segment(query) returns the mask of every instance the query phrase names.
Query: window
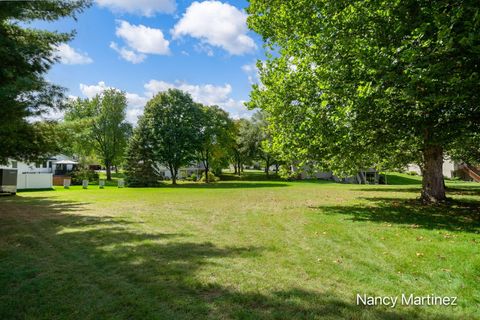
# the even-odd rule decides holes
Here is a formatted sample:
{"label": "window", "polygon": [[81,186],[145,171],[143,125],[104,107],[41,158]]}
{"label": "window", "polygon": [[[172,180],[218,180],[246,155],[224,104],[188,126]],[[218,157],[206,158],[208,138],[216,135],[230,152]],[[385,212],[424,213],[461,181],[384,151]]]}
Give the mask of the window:
{"label": "window", "polygon": [[18,165],[17,161],[11,161],[12,168],[17,168],[18,166]]}
{"label": "window", "polygon": [[48,168],[52,168],[52,161],[48,161]]}
{"label": "window", "polygon": [[41,164],[37,162],[36,161],[35,166],[36,168],[40,168],[41,166]]}

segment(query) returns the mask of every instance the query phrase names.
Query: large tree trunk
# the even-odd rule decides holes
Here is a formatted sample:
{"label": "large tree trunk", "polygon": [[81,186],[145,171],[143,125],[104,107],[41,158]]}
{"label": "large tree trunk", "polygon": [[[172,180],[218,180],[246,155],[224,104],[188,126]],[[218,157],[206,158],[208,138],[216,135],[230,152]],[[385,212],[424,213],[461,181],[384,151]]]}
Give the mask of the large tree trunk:
{"label": "large tree trunk", "polygon": [[423,151],[424,165],[422,175],[422,187],[421,198],[423,202],[430,203],[434,203],[446,200],[445,188],[443,176],[443,149],[439,146],[427,146]]}
{"label": "large tree trunk", "polygon": [[175,185],[177,184],[177,170],[171,167],[170,168],[171,178],[172,180],[172,184]]}
{"label": "large tree trunk", "polygon": [[107,160],[105,163],[106,168],[106,172],[107,180],[110,181],[112,180],[111,175],[111,165]]}
{"label": "large tree trunk", "polygon": [[208,175],[209,171],[209,154],[208,149],[205,154],[205,159],[204,163],[205,171],[205,181],[207,184],[209,183],[209,179]]}

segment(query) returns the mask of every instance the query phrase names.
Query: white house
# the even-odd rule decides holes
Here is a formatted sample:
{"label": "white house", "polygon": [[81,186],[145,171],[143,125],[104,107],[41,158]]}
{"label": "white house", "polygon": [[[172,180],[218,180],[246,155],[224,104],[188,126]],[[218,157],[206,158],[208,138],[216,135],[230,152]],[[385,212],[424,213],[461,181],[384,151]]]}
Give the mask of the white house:
{"label": "white house", "polygon": [[[478,167],[472,166],[466,163],[462,162],[456,162],[447,157],[444,159],[443,166],[443,177],[451,179],[457,177],[463,180],[470,181],[480,182],[480,168]],[[419,166],[414,164],[409,164],[405,170],[415,172],[419,175],[423,174]]]}
{"label": "white house", "polygon": [[62,172],[67,172],[73,170],[75,162],[65,155],[57,155],[42,162],[32,163],[28,163],[11,159],[9,159],[7,165],[0,165],[1,168],[17,169],[17,190],[26,189],[41,189],[52,188],[53,182],[53,176],[61,171]]}
{"label": "white house", "polygon": [[[177,179],[184,179],[189,177],[193,174],[194,174],[199,178],[202,173],[203,173],[205,169],[202,163],[192,163],[191,165],[184,167],[180,168],[178,174]],[[169,169],[168,168],[161,165],[157,165],[155,168],[156,173],[161,177],[165,179],[171,179],[171,174]]]}
{"label": "white house", "polygon": [[325,171],[311,170],[310,166],[306,165],[301,169],[294,165],[291,165],[290,170],[294,173],[298,173],[298,179],[311,179],[332,180],[338,182],[356,184],[377,184],[379,181],[379,173],[375,169],[371,168],[364,170],[358,171],[356,175],[345,177],[341,177],[334,175],[332,171]]}
{"label": "white house", "polygon": [[[455,177],[455,172],[460,168],[459,164],[455,162],[449,158],[445,158],[443,164],[443,176],[450,179]],[[409,172],[415,172],[419,175],[423,175],[419,166],[415,164],[409,164],[406,169]]]}

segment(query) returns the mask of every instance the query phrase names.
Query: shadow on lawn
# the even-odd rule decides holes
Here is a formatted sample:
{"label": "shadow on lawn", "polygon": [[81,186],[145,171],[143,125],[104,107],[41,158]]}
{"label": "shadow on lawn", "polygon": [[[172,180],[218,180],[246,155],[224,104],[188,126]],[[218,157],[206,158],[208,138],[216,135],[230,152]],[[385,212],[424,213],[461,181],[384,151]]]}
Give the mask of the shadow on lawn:
{"label": "shadow on lawn", "polygon": [[[327,317],[331,319],[357,318],[368,319],[427,319],[427,315],[419,314],[419,310],[390,310],[355,306],[353,297],[347,302],[333,292],[319,293],[295,288],[263,294],[252,292],[242,292],[235,288],[238,272],[223,266],[230,265],[230,259],[251,259],[263,253],[263,247],[220,247],[208,242],[190,242],[185,234],[168,234],[142,230],[138,222],[109,217],[81,215],[86,205],[81,203],[52,201],[41,197],[22,198],[18,197],[0,201],[0,306],[0,319],[32,318],[107,319],[204,319],[232,318],[253,319],[306,319]],[[211,267],[209,279],[198,274],[207,267]],[[227,287],[219,284],[221,278],[230,280],[231,285]]]}
{"label": "shadow on lawn", "polygon": [[[421,190],[421,186],[415,187],[417,188],[412,187],[404,188],[400,187],[396,188],[390,185],[386,185],[382,187],[374,186],[365,188],[357,189],[352,189],[350,190],[357,191],[383,192],[402,192],[417,193],[420,195]],[[480,196],[480,184],[476,185],[468,186],[457,186],[455,187],[447,186],[446,189],[447,196],[452,195],[467,195]]]}
{"label": "shadow on lawn", "polygon": [[377,197],[373,198],[365,198],[372,206],[367,205],[341,206],[324,206],[315,208],[327,214],[341,214],[351,216],[351,221],[368,221],[400,224],[411,227],[419,227],[429,229],[444,229],[452,231],[457,231],[478,232],[480,229],[480,201],[466,201],[450,200],[449,204],[445,205],[432,205],[428,206],[422,205],[420,201],[416,200],[401,200],[394,198],[384,198]]}

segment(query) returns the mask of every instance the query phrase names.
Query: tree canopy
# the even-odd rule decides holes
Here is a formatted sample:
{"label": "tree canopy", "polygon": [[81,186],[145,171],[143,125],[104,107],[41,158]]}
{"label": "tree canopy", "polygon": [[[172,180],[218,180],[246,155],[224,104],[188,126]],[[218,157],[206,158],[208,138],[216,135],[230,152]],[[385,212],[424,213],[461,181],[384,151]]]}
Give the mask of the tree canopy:
{"label": "tree canopy", "polygon": [[414,162],[419,164],[423,172],[422,198],[426,201],[440,201],[445,199],[442,171],[443,156],[462,140],[480,130],[479,80],[480,19],[478,2],[473,0],[424,2],[415,0],[403,1],[344,1],[332,0],[310,1],[250,0],[248,26],[262,36],[269,51],[266,62],[258,64],[262,86],[256,85],[251,95],[251,107],[260,107],[268,112],[274,146],[284,157],[301,161],[314,160],[319,167],[331,169],[340,174],[350,174],[365,167],[394,168]]}
{"label": "tree canopy", "polygon": [[70,102],[67,111],[65,115],[66,125],[70,126],[73,139],[69,139],[73,146],[77,146],[77,151],[86,154],[90,152],[94,152],[106,167],[107,180],[111,180],[111,166],[120,164],[123,160],[126,146],[132,130],[131,125],[125,121],[127,104],[125,93],[114,89],[108,89],[91,99],[78,99]]}
{"label": "tree canopy", "polygon": [[42,20],[51,21],[66,17],[74,16],[90,5],[90,1],[86,0],[68,1],[0,1],[0,120],[0,162],[5,162],[7,158],[33,160],[53,150],[49,135],[44,135],[39,129],[45,126],[34,124],[29,117],[38,116],[48,111],[61,106],[64,99],[64,89],[47,81],[44,77],[50,68],[59,59],[55,55],[56,46],[73,38],[74,33],[59,33],[25,27],[25,23],[34,20]]}
{"label": "tree canopy", "polygon": [[147,102],[141,125],[146,125],[150,133],[150,141],[146,142],[151,144],[154,158],[154,163],[160,163],[169,169],[171,174],[173,184],[176,184],[177,175],[180,167],[187,165],[196,160],[196,152],[199,141],[199,137],[198,133],[200,124],[201,112],[199,105],[194,102],[189,94],[177,89],[170,89],[167,91],[159,93]]}
{"label": "tree canopy", "polygon": [[232,137],[231,133],[233,129],[233,122],[229,117],[228,113],[217,106],[200,106],[201,114],[201,118],[198,119],[199,123],[198,139],[199,138],[197,151],[199,160],[202,162],[205,169],[205,182],[209,182],[209,173],[212,167],[214,169],[220,170],[225,163],[228,156],[228,146],[231,142]]}

